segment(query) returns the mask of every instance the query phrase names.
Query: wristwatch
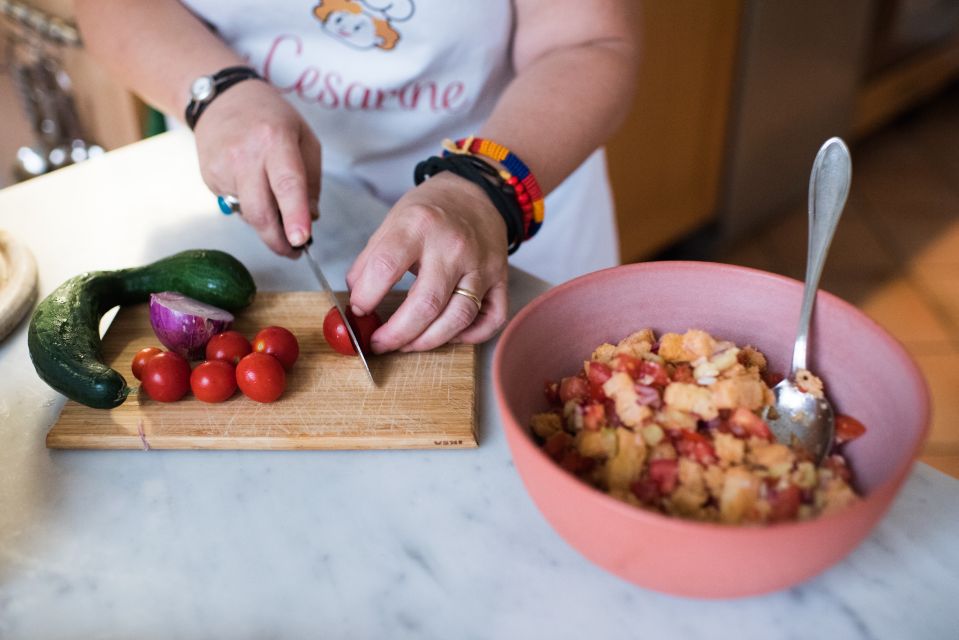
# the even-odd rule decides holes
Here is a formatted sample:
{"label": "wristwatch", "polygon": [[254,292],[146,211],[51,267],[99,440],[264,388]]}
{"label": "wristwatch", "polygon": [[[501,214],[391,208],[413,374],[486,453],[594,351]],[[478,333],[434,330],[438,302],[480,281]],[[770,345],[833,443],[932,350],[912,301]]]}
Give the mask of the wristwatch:
{"label": "wristwatch", "polygon": [[190,86],[190,100],[185,111],[185,120],[190,128],[194,129],[200,116],[210,103],[219,95],[236,84],[245,80],[254,79],[262,79],[260,75],[252,68],[244,66],[235,66],[225,68],[211,75],[199,76]]}

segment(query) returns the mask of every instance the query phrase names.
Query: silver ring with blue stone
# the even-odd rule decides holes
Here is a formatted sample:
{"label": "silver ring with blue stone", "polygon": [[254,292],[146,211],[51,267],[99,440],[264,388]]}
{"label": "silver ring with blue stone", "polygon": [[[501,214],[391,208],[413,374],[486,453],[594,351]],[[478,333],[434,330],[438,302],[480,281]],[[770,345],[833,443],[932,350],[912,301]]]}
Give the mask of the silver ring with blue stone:
{"label": "silver ring with blue stone", "polygon": [[231,195],[220,195],[216,197],[218,205],[222,213],[226,215],[236,214],[240,214],[240,207],[238,198]]}

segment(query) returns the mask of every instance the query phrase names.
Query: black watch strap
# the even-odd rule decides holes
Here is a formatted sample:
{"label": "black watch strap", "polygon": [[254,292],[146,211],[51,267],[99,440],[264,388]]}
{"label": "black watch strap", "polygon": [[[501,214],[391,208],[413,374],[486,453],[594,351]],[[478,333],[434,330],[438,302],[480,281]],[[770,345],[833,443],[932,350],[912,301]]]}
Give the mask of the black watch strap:
{"label": "black watch strap", "polygon": [[245,66],[232,66],[220,70],[212,75],[198,79],[194,84],[201,81],[209,83],[207,95],[200,98],[193,94],[185,110],[185,120],[191,130],[194,129],[200,116],[214,99],[231,87],[245,80],[256,79],[262,79],[260,75],[252,68]]}

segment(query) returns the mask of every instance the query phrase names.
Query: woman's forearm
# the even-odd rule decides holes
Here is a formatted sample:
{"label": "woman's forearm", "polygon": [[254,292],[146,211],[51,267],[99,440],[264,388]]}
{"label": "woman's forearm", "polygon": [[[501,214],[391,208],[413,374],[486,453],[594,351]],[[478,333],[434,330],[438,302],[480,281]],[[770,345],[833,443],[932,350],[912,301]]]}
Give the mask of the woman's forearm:
{"label": "woman's forearm", "polygon": [[200,75],[209,74],[228,66],[243,64],[242,59],[205,26],[201,21],[180,3],[172,0],[76,0],[76,17],[86,47],[122,83],[158,109],[181,117],[189,99],[189,86]]}
{"label": "woman's forearm", "polygon": [[[528,164],[545,192],[551,191],[615,131],[629,111],[636,73],[636,47],[628,8],[619,0],[598,0],[594,2],[545,0],[524,0],[518,3],[518,23],[514,57],[517,74],[500,99],[480,134],[508,147]],[[604,13],[597,16],[596,5],[604,6]]]}

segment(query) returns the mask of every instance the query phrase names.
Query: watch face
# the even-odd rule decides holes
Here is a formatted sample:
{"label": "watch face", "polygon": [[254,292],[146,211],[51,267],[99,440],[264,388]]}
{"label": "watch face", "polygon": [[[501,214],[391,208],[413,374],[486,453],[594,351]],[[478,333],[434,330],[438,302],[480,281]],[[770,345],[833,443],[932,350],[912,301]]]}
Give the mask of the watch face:
{"label": "watch face", "polygon": [[191,86],[191,95],[193,100],[201,102],[209,100],[214,95],[214,82],[212,77],[208,76],[201,76],[195,80]]}

